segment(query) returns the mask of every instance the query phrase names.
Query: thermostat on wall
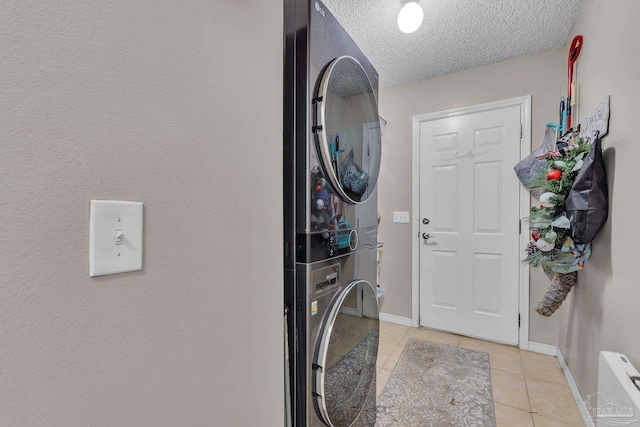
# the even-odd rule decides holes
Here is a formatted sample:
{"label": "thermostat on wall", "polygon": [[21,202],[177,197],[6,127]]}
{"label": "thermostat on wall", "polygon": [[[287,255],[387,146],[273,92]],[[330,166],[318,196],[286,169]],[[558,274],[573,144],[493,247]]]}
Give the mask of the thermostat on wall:
{"label": "thermostat on wall", "polygon": [[90,277],[142,270],[143,230],[143,202],[114,201],[108,200],[91,200],[90,215]]}

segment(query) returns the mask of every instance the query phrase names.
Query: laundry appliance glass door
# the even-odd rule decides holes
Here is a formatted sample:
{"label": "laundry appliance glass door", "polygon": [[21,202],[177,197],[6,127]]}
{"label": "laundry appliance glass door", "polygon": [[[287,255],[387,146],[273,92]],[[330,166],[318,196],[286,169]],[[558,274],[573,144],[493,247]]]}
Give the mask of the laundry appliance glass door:
{"label": "laundry appliance glass door", "polygon": [[[358,418],[364,407],[375,379],[379,337],[378,305],[374,287],[365,280],[353,280],[345,285],[334,297],[324,319],[316,350],[314,367],[315,371],[314,386],[317,408],[324,421],[330,426],[349,426]],[[348,307],[348,301],[353,301],[358,298],[374,302],[375,309],[367,312],[368,317],[358,314],[359,310]]]}
{"label": "laundry appliance glass door", "polygon": [[366,72],[357,60],[348,56],[342,56],[332,61],[326,68],[322,76],[315,101],[315,124],[314,129],[318,148],[325,172],[333,189],[348,203],[361,203],[366,201],[375,189],[379,173],[381,152],[380,121],[375,91]]}

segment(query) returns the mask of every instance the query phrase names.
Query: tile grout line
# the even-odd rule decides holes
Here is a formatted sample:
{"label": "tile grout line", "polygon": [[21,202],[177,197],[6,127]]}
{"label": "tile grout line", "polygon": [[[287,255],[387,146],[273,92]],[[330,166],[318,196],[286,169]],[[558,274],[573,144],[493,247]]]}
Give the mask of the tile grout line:
{"label": "tile grout line", "polygon": [[[575,425],[564,420],[559,420],[548,414],[543,414],[539,412],[533,412],[533,408],[531,408],[532,413],[531,411],[532,417],[534,413],[551,420],[566,423],[564,424]],[[528,388],[528,380],[532,380],[537,381],[544,382],[551,385],[562,385],[560,384],[554,383],[552,382],[539,379],[531,377],[526,377],[525,375],[525,380],[527,383],[527,393],[529,393]],[[531,401],[530,403],[530,408],[531,406]]]}
{"label": "tile grout line", "polygon": [[527,394],[527,398],[529,407],[529,416],[531,420],[532,425],[535,427],[535,421],[533,415],[533,410],[531,402],[531,398],[529,392],[528,384],[526,374],[525,376],[524,362],[522,358],[522,351],[518,350],[518,357],[519,357],[522,370],[522,374],[525,382],[525,390]]}
{"label": "tile grout line", "polygon": [[[527,405],[530,409],[528,411],[520,408],[514,407],[505,403],[500,403],[495,400],[495,395],[492,394],[495,409],[495,405],[499,404],[522,412],[528,414],[531,425],[535,427],[535,423],[532,412],[531,407],[531,403],[526,382],[526,378],[524,374],[524,366],[520,352],[518,352],[518,357],[520,361],[521,371],[521,375],[524,381],[525,385],[525,391],[527,394]],[[493,368],[491,365],[491,356],[490,358],[490,374],[492,369],[509,374],[518,375],[518,373],[513,372],[504,370],[497,368]],[[490,379],[493,391],[493,378],[491,377]]]}

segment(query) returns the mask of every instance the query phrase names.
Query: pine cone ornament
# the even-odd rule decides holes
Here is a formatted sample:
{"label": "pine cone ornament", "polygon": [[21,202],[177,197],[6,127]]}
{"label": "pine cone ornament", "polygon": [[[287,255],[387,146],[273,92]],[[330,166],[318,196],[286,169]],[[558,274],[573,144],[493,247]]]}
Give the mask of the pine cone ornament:
{"label": "pine cone ornament", "polygon": [[525,249],[525,253],[529,256],[539,251],[540,250],[537,246],[535,242],[531,242],[531,241],[526,245]]}

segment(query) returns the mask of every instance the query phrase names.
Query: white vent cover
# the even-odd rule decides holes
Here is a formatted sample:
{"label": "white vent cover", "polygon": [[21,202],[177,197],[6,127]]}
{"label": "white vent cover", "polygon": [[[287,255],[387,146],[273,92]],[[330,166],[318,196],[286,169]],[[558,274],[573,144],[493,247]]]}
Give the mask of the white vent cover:
{"label": "white vent cover", "polygon": [[591,418],[597,427],[624,426],[640,426],[640,390],[638,386],[640,382],[640,374],[624,355],[612,352],[602,351],[599,356],[598,385],[598,392],[586,398],[585,405]]}

